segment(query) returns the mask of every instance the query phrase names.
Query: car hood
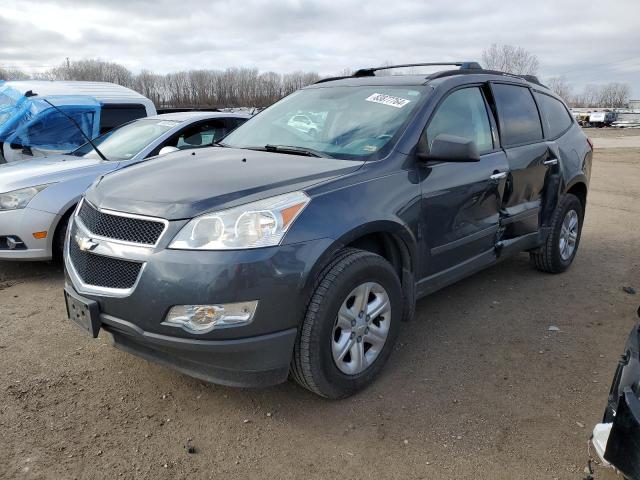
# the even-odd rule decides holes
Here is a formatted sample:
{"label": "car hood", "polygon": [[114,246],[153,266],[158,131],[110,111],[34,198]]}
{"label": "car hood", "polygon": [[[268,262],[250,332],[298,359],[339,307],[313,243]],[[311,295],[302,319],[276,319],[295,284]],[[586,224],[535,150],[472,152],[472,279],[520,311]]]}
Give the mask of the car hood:
{"label": "car hood", "polygon": [[136,214],[161,217],[171,220],[190,218],[215,209],[222,209],[279,194],[307,188],[312,185],[356,170],[365,162],[313,157],[239,149],[214,147],[169,154],[152,162],[147,162],[126,168],[104,178],[87,192],[87,200],[98,207]]}
{"label": "car hood", "polygon": [[65,155],[54,155],[44,157],[18,161],[0,165],[0,192],[6,192],[28,187],[63,181],[76,176],[87,174],[92,169],[98,171],[109,171],[116,167],[117,163]]}

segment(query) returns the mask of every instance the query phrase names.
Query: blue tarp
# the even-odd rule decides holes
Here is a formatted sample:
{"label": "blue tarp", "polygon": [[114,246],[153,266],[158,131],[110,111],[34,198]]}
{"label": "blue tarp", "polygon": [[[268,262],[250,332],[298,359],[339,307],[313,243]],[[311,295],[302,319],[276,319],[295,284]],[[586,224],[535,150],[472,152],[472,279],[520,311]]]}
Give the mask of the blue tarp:
{"label": "blue tarp", "polygon": [[[70,120],[38,96],[26,97],[6,84],[0,84],[0,141],[27,147],[69,152],[87,141]],[[99,133],[101,104],[92,97],[82,96],[50,96],[46,99],[76,121],[86,135],[90,138],[95,138]]]}

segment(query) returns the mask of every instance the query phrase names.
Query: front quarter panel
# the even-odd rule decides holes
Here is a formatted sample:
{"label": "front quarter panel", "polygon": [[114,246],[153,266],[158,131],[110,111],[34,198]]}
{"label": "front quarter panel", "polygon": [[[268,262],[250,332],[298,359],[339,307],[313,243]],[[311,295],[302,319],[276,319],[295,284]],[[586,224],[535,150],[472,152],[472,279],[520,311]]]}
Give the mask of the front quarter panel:
{"label": "front quarter panel", "polygon": [[420,191],[415,169],[390,171],[381,167],[381,161],[374,165],[365,165],[362,170],[351,176],[344,177],[338,181],[312,189],[308,192],[313,199],[295,222],[291,231],[285,236],[283,244],[293,244],[327,237],[333,241],[326,256],[330,256],[345,245],[360,237],[370,233],[383,232],[391,233],[402,239],[408,249],[415,266],[418,254],[417,241],[418,226],[420,218]]}

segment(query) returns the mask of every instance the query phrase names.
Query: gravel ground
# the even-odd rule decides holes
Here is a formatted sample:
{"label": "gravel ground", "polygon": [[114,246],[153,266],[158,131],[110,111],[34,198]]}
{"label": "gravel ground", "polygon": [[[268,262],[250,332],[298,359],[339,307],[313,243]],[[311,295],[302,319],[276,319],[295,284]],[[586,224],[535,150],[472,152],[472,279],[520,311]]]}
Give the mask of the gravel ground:
{"label": "gravel ground", "polygon": [[[623,292],[622,286],[640,287],[640,148],[597,148],[581,249],[570,271],[556,276],[535,272],[524,253],[419,301],[416,320],[403,328],[396,349],[380,380],[354,398],[336,402],[319,399],[290,382],[267,390],[241,390],[209,385],[111,348],[104,336],[92,341],[66,320],[62,298],[63,275],[59,267],[47,264],[0,263],[0,478],[114,478],[325,479],[329,478],[494,479],[583,479],[590,429],[600,420],[614,368],[634,319],[640,296]],[[640,132],[590,128],[597,145],[608,146],[619,136],[639,136]],[[616,478],[612,472],[596,467],[595,478]]]}

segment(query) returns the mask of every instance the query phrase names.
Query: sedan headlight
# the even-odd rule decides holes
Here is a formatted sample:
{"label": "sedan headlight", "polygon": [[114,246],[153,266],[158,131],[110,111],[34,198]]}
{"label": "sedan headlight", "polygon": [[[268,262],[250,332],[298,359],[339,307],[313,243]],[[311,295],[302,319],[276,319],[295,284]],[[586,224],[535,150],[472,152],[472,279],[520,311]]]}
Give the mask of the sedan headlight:
{"label": "sedan headlight", "polygon": [[202,250],[227,250],[256,248],[278,245],[290,227],[309,202],[310,198],[303,192],[299,191],[273,197],[226,210],[211,213],[192,219],[176,236],[168,248],[177,249]]}
{"label": "sedan headlight", "polygon": [[9,192],[0,194],[0,211],[16,210],[25,208],[35,195],[46,188],[49,184],[29,187]]}

